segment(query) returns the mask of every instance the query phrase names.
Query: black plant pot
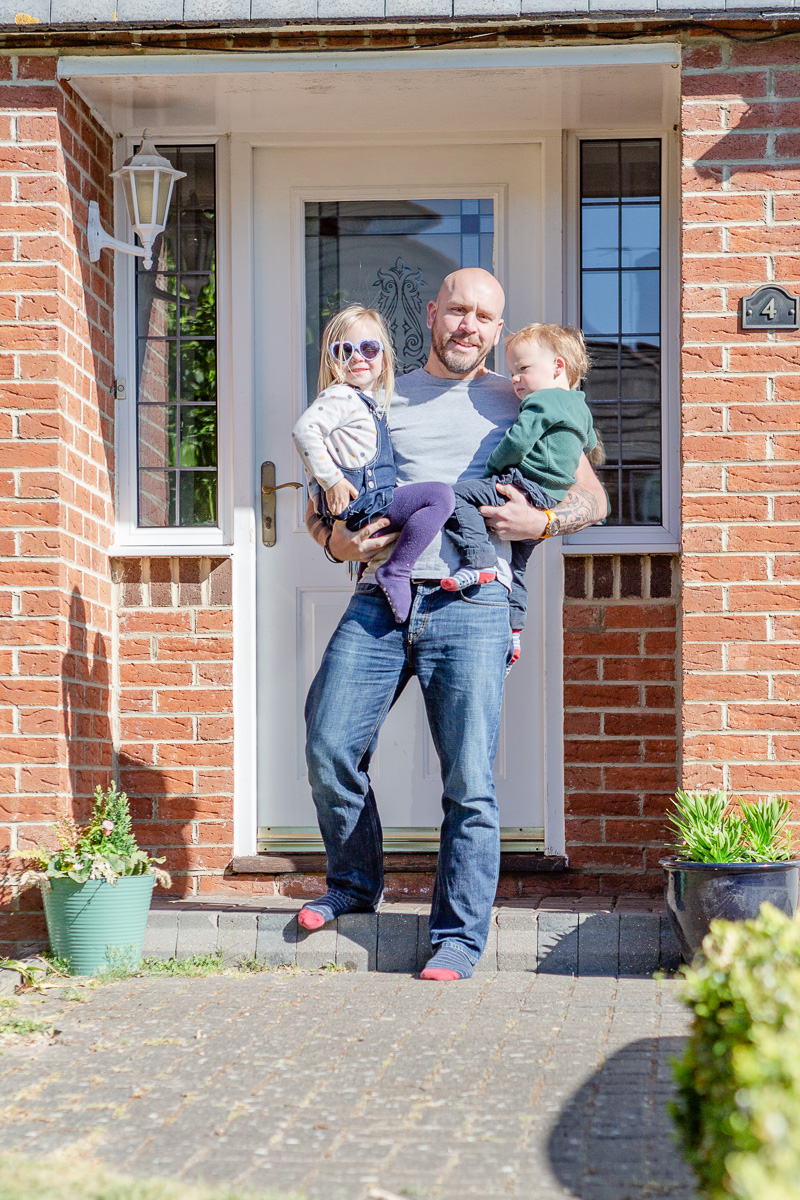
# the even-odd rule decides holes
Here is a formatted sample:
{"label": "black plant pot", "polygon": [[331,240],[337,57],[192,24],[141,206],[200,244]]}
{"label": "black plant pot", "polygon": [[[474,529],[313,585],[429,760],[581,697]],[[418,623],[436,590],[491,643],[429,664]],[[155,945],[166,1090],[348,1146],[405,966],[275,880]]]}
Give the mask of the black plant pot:
{"label": "black plant pot", "polygon": [[661,861],[665,871],[665,898],[668,915],[684,961],[690,963],[709,930],[711,921],[718,918],[734,921],[756,918],[761,904],[767,901],[790,917],[797,912],[800,861],[757,863],[702,863],[669,859]]}

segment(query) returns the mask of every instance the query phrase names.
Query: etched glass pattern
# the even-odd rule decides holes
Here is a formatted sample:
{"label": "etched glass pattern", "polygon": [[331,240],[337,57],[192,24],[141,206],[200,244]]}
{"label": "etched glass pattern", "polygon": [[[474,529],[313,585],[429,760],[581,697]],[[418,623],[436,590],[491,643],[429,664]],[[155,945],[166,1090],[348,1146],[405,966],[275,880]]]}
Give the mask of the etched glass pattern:
{"label": "etched glass pattern", "polygon": [[597,470],[608,492],[611,508],[607,524],[631,526],[661,524],[661,144],[659,139],[582,140],[580,163],[581,218],[580,253],[581,323],[593,365],[585,384],[586,395],[606,451],[607,465]]}
{"label": "etched glass pattern", "polygon": [[436,295],[443,278],[458,267],[479,266],[492,271],[494,247],[494,202],[490,199],[425,199],[307,203],[305,209],[307,345],[307,377],[309,400],[315,396],[321,332],[330,316],[354,301],[379,310],[386,319],[395,346],[400,374],[421,366],[426,361],[431,341],[426,323],[426,306]]}
{"label": "etched glass pattern", "polygon": [[136,259],[138,513],[140,527],[211,526],[217,525],[217,406],[215,256],[216,234],[215,193],[215,155],[213,146],[158,147],[161,153],[187,175],[175,184],[167,228],[154,245],[154,267],[145,272],[140,259]]}

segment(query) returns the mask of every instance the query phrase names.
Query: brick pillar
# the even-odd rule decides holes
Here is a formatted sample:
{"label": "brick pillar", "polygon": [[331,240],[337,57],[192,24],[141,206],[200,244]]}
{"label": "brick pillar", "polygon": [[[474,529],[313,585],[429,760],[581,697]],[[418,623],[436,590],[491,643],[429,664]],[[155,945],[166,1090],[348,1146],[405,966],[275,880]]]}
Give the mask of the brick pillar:
{"label": "brick pillar", "polygon": [[754,44],[710,40],[696,43],[685,55],[683,81],[683,522],[683,776],[686,786],[720,786],[752,794],[800,793],[800,733],[797,729],[797,700],[800,695],[800,557],[797,540],[800,533],[800,433],[800,334],[793,332],[739,332],[737,314],[741,297],[773,279],[797,293],[800,282],[800,38],[786,38]]}
{"label": "brick pillar", "polygon": [[669,555],[567,557],[566,561],[564,616],[565,791],[566,839],[571,872],[564,882],[569,888],[604,892],[659,891],[664,883],[659,863],[668,835],[663,816],[677,783],[676,640],[676,598],[677,566]]}
{"label": "brick pillar", "polygon": [[165,867],[173,874],[173,895],[216,890],[233,853],[232,576],[230,559],[147,558],[116,561],[113,570],[119,616],[120,734],[119,762],[121,783],[133,800],[134,831],[141,846],[166,859]]}
{"label": "brick pillar", "polygon": [[[106,783],[112,762],[109,711],[110,585],[106,552],[113,526],[112,291],[112,258],[107,252],[95,266],[88,262],[84,235],[89,199],[98,199],[105,223],[111,221],[111,141],[76,95],[55,80],[55,56],[0,56],[0,423],[3,453],[0,473],[0,605],[4,632],[0,666],[0,848],[22,846],[47,833],[47,823],[74,804],[81,814],[96,783]],[[35,933],[21,914],[13,920],[15,938]]]}

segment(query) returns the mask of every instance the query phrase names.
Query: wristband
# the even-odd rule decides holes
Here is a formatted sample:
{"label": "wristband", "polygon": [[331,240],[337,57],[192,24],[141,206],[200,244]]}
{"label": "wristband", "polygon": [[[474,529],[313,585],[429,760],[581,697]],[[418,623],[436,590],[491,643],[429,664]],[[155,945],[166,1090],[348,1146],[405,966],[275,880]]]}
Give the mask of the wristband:
{"label": "wristband", "polygon": [[541,535],[542,538],[549,538],[551,535],[551,528],[555,518],[555,514],[553,510],[545,509],[544,511],[547,516],[547,523],[543,532]]}
{"label": "wristband", "polygon": [[326,537],[323,547],[324,553],[330,562],[341,565],[344,560],[337,559],[330,550],[329,545],[333,531],[331,527]]}

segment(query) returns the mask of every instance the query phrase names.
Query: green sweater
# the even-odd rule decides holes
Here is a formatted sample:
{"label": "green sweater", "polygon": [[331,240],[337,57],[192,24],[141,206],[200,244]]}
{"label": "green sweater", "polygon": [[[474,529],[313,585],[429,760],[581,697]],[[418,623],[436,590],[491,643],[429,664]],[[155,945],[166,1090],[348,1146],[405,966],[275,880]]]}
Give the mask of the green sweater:
{"label": "green sweater", "polygon": [[518,417],[488,459],[484,476],[505,474],[511,467],[517,467],[523,476],[536,482],[558,500],[563,499],[574,480],[581,451],[593,449],[597,442],[591,414],[582,391],[550,388],[538,390],[525,397],[521,403]]}

